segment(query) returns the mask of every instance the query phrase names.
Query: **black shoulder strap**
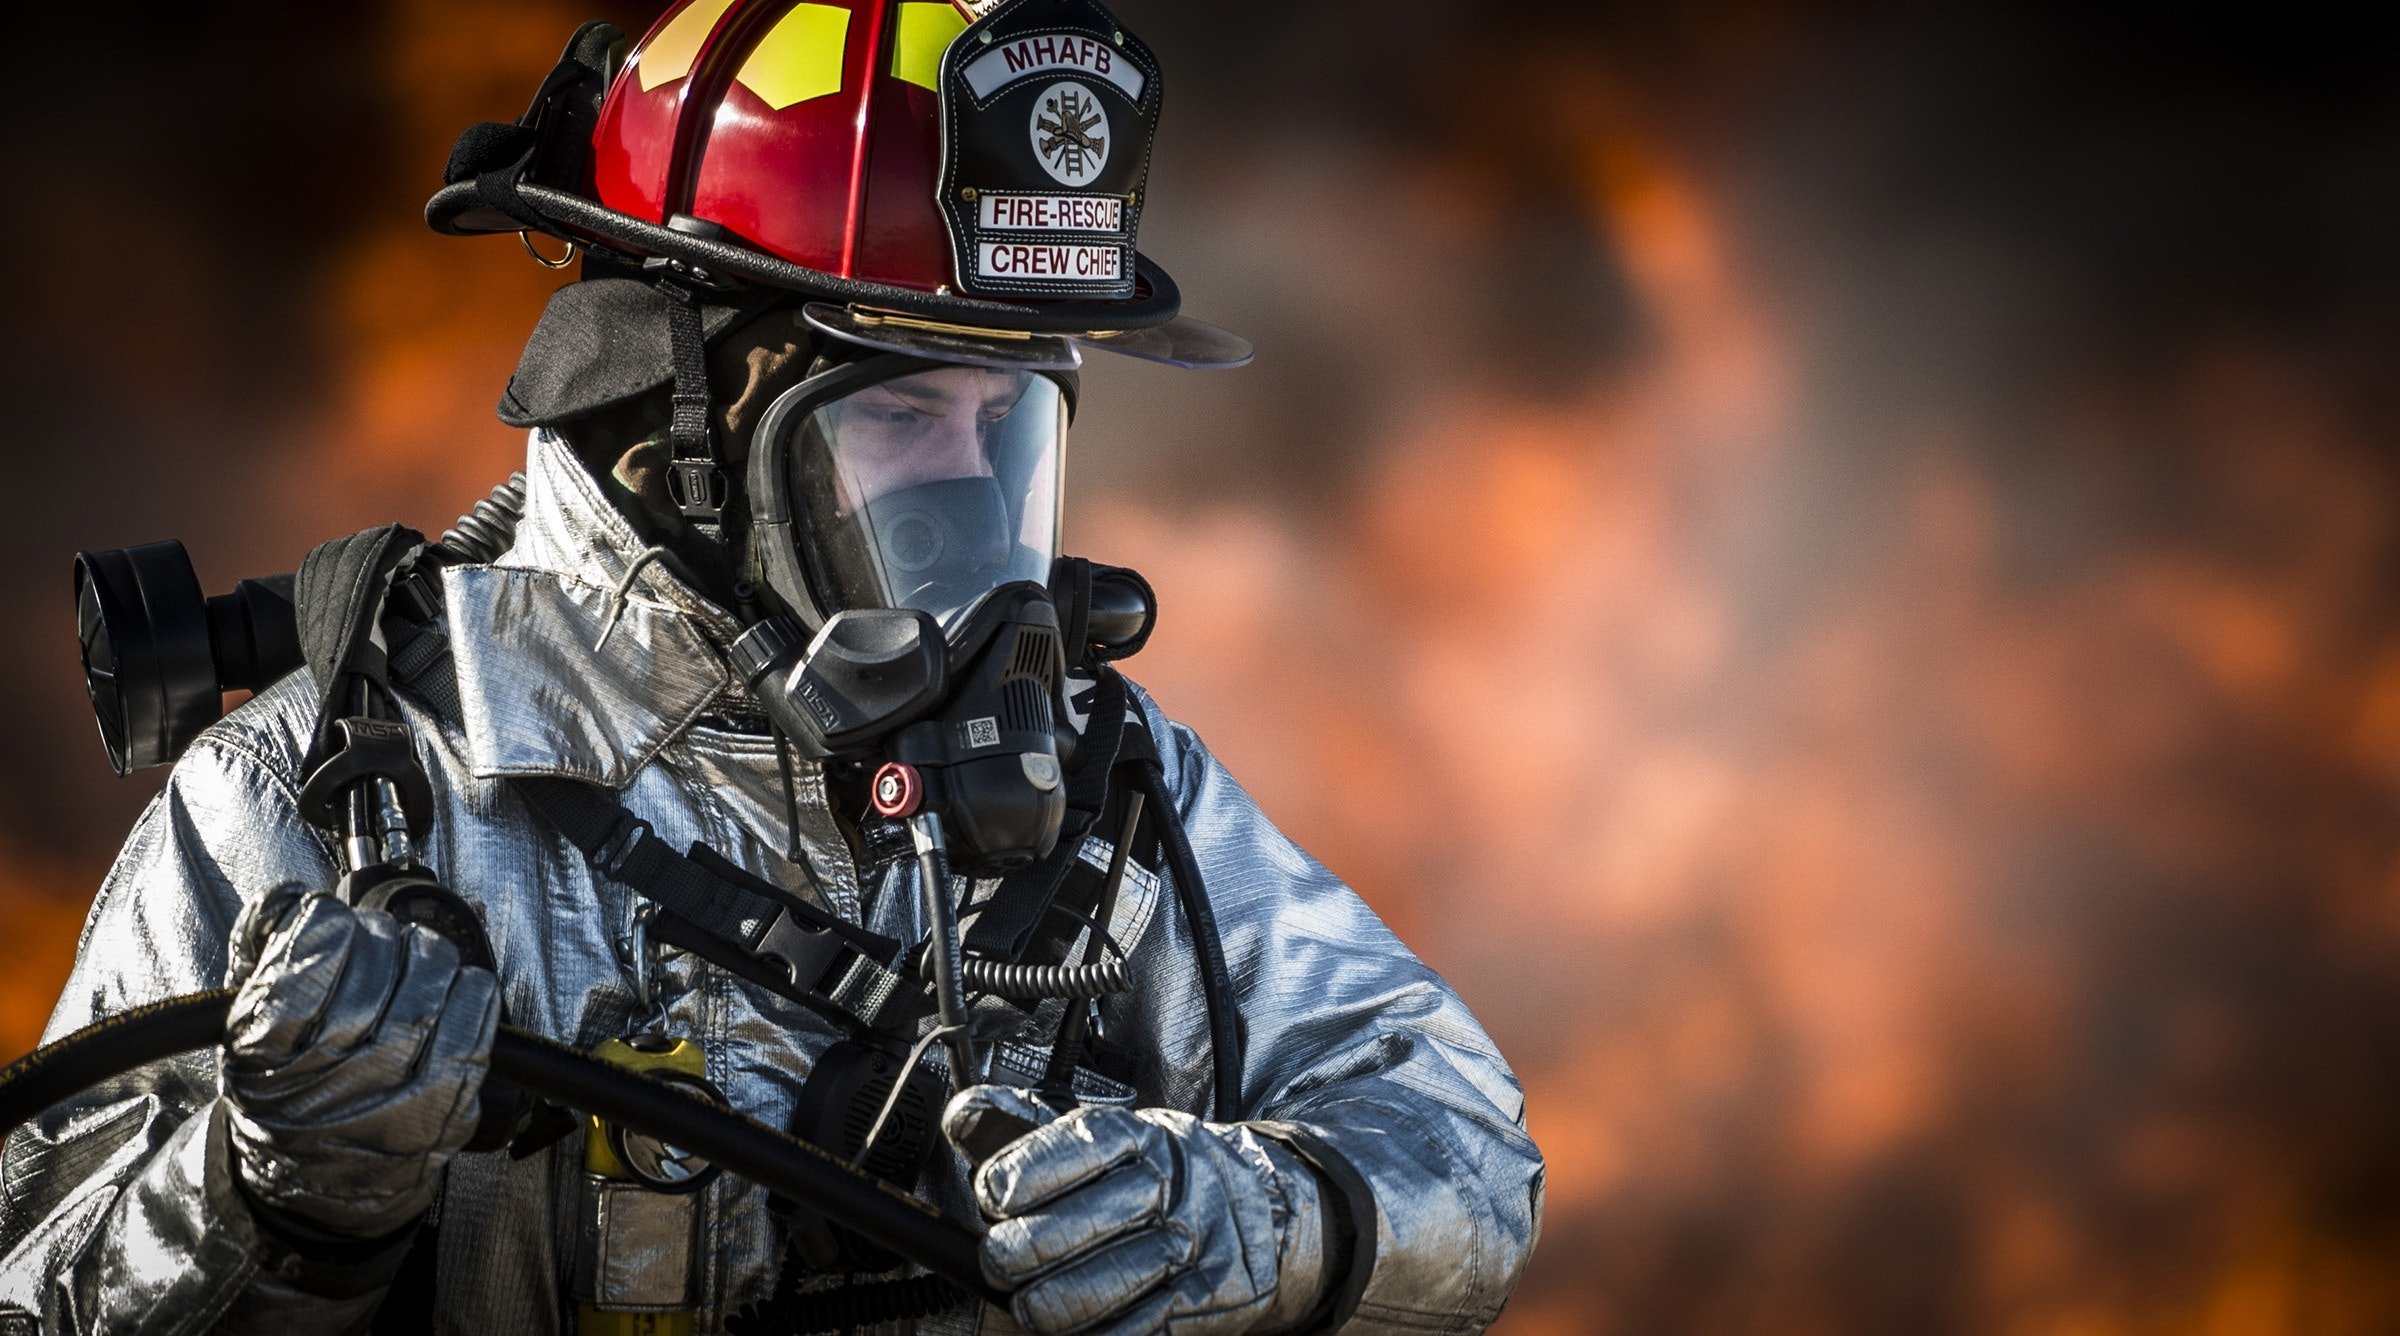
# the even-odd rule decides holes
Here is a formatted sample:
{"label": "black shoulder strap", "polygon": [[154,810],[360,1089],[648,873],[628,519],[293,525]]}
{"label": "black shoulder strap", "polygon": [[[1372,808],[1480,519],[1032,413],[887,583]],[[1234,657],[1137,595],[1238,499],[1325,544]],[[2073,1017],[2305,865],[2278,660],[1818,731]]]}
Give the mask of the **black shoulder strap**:
{"label": "black shoulder strap", "polygon": [[695,843],[679,854],[603,790],[571,780],[525,778],[511,784],[541,818],[589,857],[596,870],[638,893],[709,940],[766,971],[740,971],[842,1024],[888,1035],[908,1033],[930,1008],[930,994],[914,974],[900,969],[903,944],[859,928],[751,874],[706,845]]}
{"label": "black shoulder strap", "polygon": [[337,744],[335,721],[360,711],[356,692],[361,680],[389,688],[389,667],[379,623],[395,571],[415,556],[425,543],[422,534],[395,523],[327,542],[312,550],[302,562],[295,581],[294,604],[303,655],[320,694],[316,731],[303,769],[314,770]]}
{"label": "black shoulder strap", "polygon": [[305,777],[297,801],[302,818],[328,831],[337,830],[336,797],[363,777],[379,775],[395,782],[411,833],[421,836],[432,820],[431,785],[389,700],[392,673],[382,621],[396,580],[412,568],[427,548],[423,535],[395,523],[321,544],[304,559],[294,584],[295,614],[303,655],[320,696],[315,725],[301,769]]}

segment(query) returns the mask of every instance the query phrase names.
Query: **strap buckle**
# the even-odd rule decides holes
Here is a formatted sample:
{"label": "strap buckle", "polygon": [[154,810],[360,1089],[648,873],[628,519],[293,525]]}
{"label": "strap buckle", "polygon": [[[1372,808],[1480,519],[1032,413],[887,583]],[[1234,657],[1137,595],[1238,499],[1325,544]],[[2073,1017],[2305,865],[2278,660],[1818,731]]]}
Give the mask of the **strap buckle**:
{"label": "strap buckle", "polygon": [[671,462],[667,478],[669,495],[685,518],[711,522],[719,520],[729,499],[729,481],[723,468],[714,461],[706,459],[676,459]]}
{"label": "strap buckle", "polygon": [[434,804],[430,781],[414,755],[407,726],[399,721],[358,716],[336,719],[333,732],[340,745],[306,778],[295,804],[303,818],[323,829],[334,830],[339,823],[338,803],[352,785],[370,778],[388,779],[396,785],[410,836],[420,838],[431,825]]}
{"label": "strap buckle", "polygon": [[812,989],[848,944],[831,931],[809,927],[797,921],[788,909],[779,909],[752,950],[755,957],[781,965],[794,988]]}

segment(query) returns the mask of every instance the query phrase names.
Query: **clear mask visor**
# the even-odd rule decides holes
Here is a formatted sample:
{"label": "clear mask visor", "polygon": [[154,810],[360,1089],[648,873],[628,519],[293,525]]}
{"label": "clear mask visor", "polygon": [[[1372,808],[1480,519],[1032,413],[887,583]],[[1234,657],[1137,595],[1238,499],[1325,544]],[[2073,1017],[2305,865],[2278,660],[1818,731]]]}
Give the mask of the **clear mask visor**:
{"label": "clear mask visor", "polygon": [[1035,371],[960,365],[923,370],[857,390],[810,413],[791,449],[791,494],[803,560],[826,611],[912,607],[947,623],[991,590],[1022,579],[1046,584],[1059,547],[1067,408],[1059,383]]}

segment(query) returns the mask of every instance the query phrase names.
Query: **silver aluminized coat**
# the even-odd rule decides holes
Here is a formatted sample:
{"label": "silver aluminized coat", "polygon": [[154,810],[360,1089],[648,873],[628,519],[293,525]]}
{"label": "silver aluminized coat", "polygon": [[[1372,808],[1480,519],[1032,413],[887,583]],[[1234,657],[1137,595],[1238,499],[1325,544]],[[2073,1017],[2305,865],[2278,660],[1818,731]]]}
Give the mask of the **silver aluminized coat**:
{"label": "silver aluminized coat", "polygon": [[[737,626],[655,562],[639,573],[616,633],[594,651],[613,591],[643,546],[560,442],[534,435],[527,510],[515,547],[495,565],[446,572],[446,613],[464,710],[463,729],[404,701],[439,804],[425,859],[444,881],[481,907],[498,957],[507,1022],[586,1049],[624,1032],[635,1006],[634,896],[534,818],[506,779],[558,775],[607,785],[675,847],[698,839],[785,887],[808,884],[785,858],[787,814],[775,743],[736,724],[744,712],[721,655]],[[1247,1030],[1243,1116],[1292,1125],[1342,1157],[1373,1188],[1375,1257],[1351,1330],[1467,1331],[1494,1320],[1539,1231],[1542,1173],[1516,1078],[1458,997],[1330,873],[1282,836],[1194,735],[1143,701],[1216,910]],[[88,1094],[8,1138],[0,1181],[0,1332],[11,1309],[38,1316],[44,1332],[332,1329],[343,1318],[283,1289],[259,1268],[260,1248],[229,1172],[216,1055],[197,1053]],[[140,821],[94,903],[74,971],[48,1027],[51,1039],[133,1006],[223,984],[229,931],[244,900],[279,886],[328,889],[337,877],[332,849],[295,814],[296,774],[315,706],[304,674],[266,691],[197,741]],[[568,1330],[587,1199],[577,1137],[542,1155],[462,1155],[450,1168],[438,1213],[439,1311],[446,1331]],[[1206,1114],[1211,1080],[1207,1027],[1192,945],[1171,887],[1137,874],[1117,904],[1111,931],[1129,950],[1138,987],[1103,1008],[1106,1034],[1139,1053],[1135,1089],[1089,1092]],[[650,978],[674,1028],[705,1046],[710,1077],[746,1115],[784,1125],[814,1058],[837,1033],[807,1011],[683,952],[659,948]],[[704,1190],[697,1283],[705,1333],[772,1284],[780,1243],[761,1191],[726,1175]],[[896,938],[918,936],[917,897],[905,862],[866,895],[810,768],[798,770],[801,850],[836,911]],[[994,1081],[1038,1076],[1057,1012],[983,1002],[975,1015]],[[956,1218],[974,1215],[955,1157],[944,1153],[920,1190]],[[962,1309],[922,1330],[1012,1330],[997,1311]]]}

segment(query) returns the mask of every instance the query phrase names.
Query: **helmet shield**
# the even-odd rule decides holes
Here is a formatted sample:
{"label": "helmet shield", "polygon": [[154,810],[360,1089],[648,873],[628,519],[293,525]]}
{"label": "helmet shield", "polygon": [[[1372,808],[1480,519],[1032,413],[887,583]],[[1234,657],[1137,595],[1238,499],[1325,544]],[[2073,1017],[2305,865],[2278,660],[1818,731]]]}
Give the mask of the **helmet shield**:
{"label": "helmet shield", "polygon": [[1058,551],[1063,489],[1063,454],[1070,407],[1058,381],[1023,368],[917,364],[914,371],[859,386],[812,408],[796,426],[785,454],[793,532],[811,602],[825,615],[849,609],[911,608],[948,622],[992,589],[1019,580],[1045,584]]}

